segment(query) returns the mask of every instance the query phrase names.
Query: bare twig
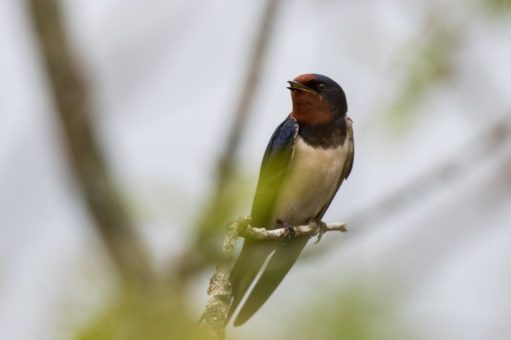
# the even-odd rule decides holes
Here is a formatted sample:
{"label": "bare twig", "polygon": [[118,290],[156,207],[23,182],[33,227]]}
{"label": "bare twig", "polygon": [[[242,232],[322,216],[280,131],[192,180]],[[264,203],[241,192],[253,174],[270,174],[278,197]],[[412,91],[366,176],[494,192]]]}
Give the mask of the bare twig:
{"label": "bare twig", "polygon": [[311,224],[299,226],[291,227],[291,234],[288,228],[281,228],[269,230],[262,228],[253,228],[249,226],[243,228],[239,231],[239,235],[245,238],[262,241],[283,240],[293,237],[314,236],[319,235],[325,232],[334,231],[346,232],[347,231],[345,223],[327,224],[323,232],[318,225],[311,223]]}
{"label": "bare twig", "polygon": [[213,330],[219,339],[223,339],[225,335],[226,318],[232,298],[232,289],[229,278],[231,273],[234,256],[234,251],[238,236],[254,240],[264,241],[287,240],[290,238],[290,229],[292,229],[292,237],[314,236],[325,232],[334,231],[339,231],[343,232],[347,231],[346,224],[342,223],[327,224],[323,230],[318,224],[312,222],[307,225],[298,226],[268,230],[263,228],[252,228],[250,225],[251,221],[250,217],[244,217],[235,221],[228,226],[223,245],[223,259],[216,269],[210,280],[208,291],[209,298],[201,319],[202,326],[206,325]]}
{"label": "bare twig", "polygon": [[126,209],[115,187],[114,182],[95,138],[91,120],[91,112],[89,96],[83,76],[78,68],[70,48],[63,28],[58,1],[54,0],[29,0],[29,6],[34,23],[35,33],[38,40],[51,87],[51,92],[56,104],[55,114],[60,123],[73,171],[86,203],[93,218],[100,234],[122,274],[127,274],[131,277],[148,278],[148,262],[136,238]]}

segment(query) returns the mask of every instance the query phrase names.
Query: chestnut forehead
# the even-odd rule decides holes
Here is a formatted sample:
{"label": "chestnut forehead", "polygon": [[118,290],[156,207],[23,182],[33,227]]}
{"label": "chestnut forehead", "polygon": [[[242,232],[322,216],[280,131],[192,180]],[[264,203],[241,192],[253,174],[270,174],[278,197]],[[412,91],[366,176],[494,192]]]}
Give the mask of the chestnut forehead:
{"label": "chestnut forehead", "polygon": [[305,83],[312,80],[317,80],[317,79],[316,75],[312,74],[304,74],[295,78],[294,81],[300,82],[301,83]]}

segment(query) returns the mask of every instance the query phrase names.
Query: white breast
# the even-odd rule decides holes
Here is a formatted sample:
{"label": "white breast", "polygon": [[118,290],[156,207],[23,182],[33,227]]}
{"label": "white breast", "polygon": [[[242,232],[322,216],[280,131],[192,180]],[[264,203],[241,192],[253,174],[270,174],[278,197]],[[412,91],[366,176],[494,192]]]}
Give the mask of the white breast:
{"label": "white breast", "polygon": [[292,225],[298,225],[307,223],[309,219],[315,217],[335,193],[346,158],[348,151],[348,144],[346,141],[342,146],[326,149],[318,148],[314,148],[305,143],[302,138],[298,135],[295,147],[292,162],[281,192],[277,199],[273,213],[273,221],[279,219]]}

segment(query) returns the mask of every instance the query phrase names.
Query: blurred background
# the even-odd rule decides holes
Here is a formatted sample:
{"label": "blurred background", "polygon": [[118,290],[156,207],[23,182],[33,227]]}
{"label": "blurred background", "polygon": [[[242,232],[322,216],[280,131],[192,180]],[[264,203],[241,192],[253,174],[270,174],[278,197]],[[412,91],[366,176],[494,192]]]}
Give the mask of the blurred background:
{"label": "blurred background", "polygon": [[181,339],[201,337],[192,330],[207,301],[206,289],[218,257],[226,221],[248,214],[264,149],[275,127],[286,117],[291,107],[286,81],[304,73],[322,73],[334,79],[344,88],[355,130],[355,167],[325,216],[326,222],[347,222],[349,233],[328,233],[318,245],[310,245],[274,295],[245,326],[227,329],[228,339],[511,339],[511,4],[510,0],[360,1],[338,0],[202,1],[0,0],[0,339]]}

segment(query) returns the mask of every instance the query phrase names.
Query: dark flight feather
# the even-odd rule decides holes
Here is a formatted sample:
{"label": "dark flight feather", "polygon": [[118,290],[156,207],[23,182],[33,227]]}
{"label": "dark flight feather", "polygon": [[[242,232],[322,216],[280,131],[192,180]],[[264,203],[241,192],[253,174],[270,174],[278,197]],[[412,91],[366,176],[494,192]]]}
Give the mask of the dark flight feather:
{"label": "dark flight feather", "polygon": [[[274,204],[291,162],[298,129],[298,125],[292,117],[288,116],[277,128],[273,134],[266,149],[261,166],[259,178],[251,214],[253,227],[272,227],[271,217]],[[266,259],[278,246],[278,242],[272,242],[245,240],[240,254],[234,266],[230,277],[233,293],[233,301],[229,311],[228,320],[229,320],[262,267]]]}
{"label": "dark flight feather", "polygon": [[294,264],[308,241],[310,237],[301,237],[285,243],[274,244],[275,251],[271,257],[261,276],[247,298],[245,303],[240,310],[234,322],[234,326],[240,325],[247,321],[269,298],[282,281]]}

